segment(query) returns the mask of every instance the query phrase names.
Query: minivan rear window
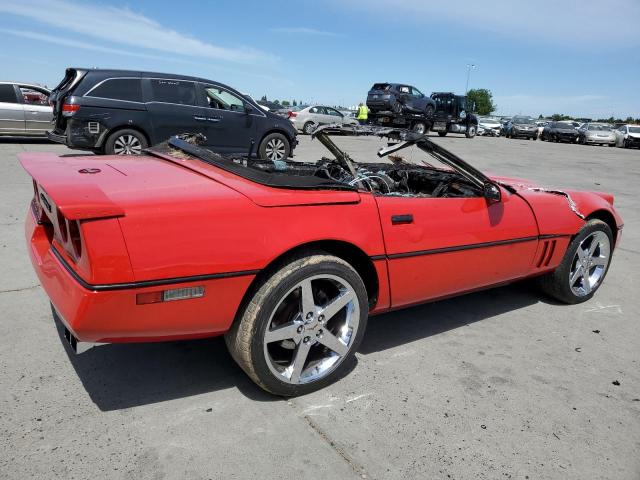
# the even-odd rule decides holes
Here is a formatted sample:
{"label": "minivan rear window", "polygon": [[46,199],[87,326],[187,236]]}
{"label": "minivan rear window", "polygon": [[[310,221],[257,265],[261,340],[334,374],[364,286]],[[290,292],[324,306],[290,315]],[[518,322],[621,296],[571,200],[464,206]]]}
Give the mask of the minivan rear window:
{"label": "minivan rear window", "polygon": [[13,84],[0,84],[0,102],[13,103],[17,103],[17,98]]}
{"label": "minivan rear window", "polygon": [[86,96],[97,97],[109,99],[138,102],[142,102],[142,92],[140,79],[132,78],[118,78],[114,79],[108,79],[99,84],[88,92]]}
{"label": "minivan rear window", "polygon": [[151,79],[152,97],[154,101],[159,102],[188,105],[196,105],[196,94],[195,83],[190,81],[185,81],[162,79]]}
{"label": "minivan rear window", "polygon": [[377,83],[372,86],[371,90],[385,90],[389,89],[390,85],[387,83]]}

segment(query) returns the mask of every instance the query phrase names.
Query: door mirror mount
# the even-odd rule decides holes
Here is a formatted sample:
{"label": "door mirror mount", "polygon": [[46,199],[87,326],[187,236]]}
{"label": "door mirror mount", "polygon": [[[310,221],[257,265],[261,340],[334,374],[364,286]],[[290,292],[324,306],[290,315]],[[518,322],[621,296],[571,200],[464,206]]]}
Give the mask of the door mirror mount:
{"label": "door mirror mount", "polygon": [[244,105],[244,110],[246,114],[249,114],[253,112],[254,110],[254,109],[251,105],[247,104]]}
{"label": "door mirror mount", "polygon": [[489,204],[497,203],[501,202],[501,191],[499,187],[495,184],[490,182],[484,183],[484,196]]}

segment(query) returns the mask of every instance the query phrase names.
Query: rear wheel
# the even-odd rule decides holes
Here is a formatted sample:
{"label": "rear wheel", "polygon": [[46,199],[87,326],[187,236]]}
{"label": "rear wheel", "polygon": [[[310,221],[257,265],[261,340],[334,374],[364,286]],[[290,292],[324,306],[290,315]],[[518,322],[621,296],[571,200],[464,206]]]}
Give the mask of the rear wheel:
{"label": "rear wheel", "polygon": [[264,138],[260,145],[259,150],[260,158],[267,160],[284,160],[290,156],[290,144],[288,139],[281,133],[271,133]]}
{"label": "rear wheel", "polygon": [[427,106],[425,109],[425,115],[427,118],[431,118],[433,116],[434,112],[434,107],[431,105],[427,105]]}
{"label": "rear wheel", "polygon": [[242,369],[262,388],[276,395],[293,396],[309,393],[330,384],[341,375],[348,361],[354,354],[364,334],[368,315],[368,301],[365,287],[358,273],[345,260],[320,252],[315,252],[305,256],[294,258],[264,280],[250,300],[243,309],[225,338],[230,353]]}
{"label": "rear wheel", "polygon": [[303,132],[308,135],[311,135],[315,129],[316,127],[316,125],[312,122],[308,122],[304,124],[303,128]]}
{"label": "rear wheel", "polygon": [[145,136],[139,131],[131,129],[122,129],[111,134],[106,140],[104,150],[107,155],[140,155],[144,149],[148,147],[148,143]]}
{"label": "rear wheel", "polygon": [[606,223],[600,220],[594,219],[587,222],[571,242],[560,265],[552,272],[540,278],[542,288],[547,294],[563,302],[571,304],[584,302],[593,296],[602,283],[607,273],[611,257],[613,241],[611,229]]}
{"label": "rear wheel", "polygon": [[403,109],[403,108],[402,104],[398,101],[397,100],[393,103],[392,107],[392,111],[397,114],[401,114]]}
{"label": "rear wheel", "polygon": [[442,137],[446,136],[448,132],[446,131],[439,131],[438,134],[441,138]]}

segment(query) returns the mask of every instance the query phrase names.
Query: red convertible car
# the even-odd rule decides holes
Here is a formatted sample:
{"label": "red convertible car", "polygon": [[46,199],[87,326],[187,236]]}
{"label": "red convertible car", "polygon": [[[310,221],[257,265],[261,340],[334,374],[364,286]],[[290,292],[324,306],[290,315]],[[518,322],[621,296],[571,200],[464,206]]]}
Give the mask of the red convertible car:
{"label": "red convertible car", "polygon": [[[31,261],[75,352],[98,343],[166,341],[224,335],[233,358],[256,383],[271,393],[287,396],[303,394],[333,382],[363,339],[368,316],[538,275],[545,292],[566,303],[579,303],[592,297],[605,278],[614,248],[620,240],[622,221],[613,206],[612,194],[551,190],[521,180],[487,176],[421,134],[389,129],[322,127],[314,134],[334,156],[313,162],[265,161],[246,156],[222,156],[198,146],[197,136],[177,136],[139,156],[57,156],[51,153],[23,153],[19,160],[33,179],[34,195],[25,227]],[[389,160],[360,164],[335,145],[332,134],[377,134],[392,141],[377,154]],[[412,162],[402,156],[411,147]]]}

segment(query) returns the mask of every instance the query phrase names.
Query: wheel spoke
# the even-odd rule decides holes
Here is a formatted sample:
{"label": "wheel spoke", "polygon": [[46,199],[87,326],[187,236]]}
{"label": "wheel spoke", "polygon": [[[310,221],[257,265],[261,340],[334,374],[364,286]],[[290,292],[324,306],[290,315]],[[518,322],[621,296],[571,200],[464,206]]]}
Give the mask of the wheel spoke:
{"label": "wheel spoke", "polygon": [[354,293],[348,289],[347,291],[343,292],[322,309],[318,314],[324,315],[326,321],[327,321],[337,314],[344,307],[355,298]]}
{"label": "wheel spoke", "polygon": [[592,260],[592,265],[595,266],[601,266],[606,267],[608,263],[608,259],[605,257],[594,257]]}
{"label": "wheel spoke", "polygon": [[582,267],[581,265],[577,265],[575,270],[572,275],[571,273],[570,282],[570,286],[574,286],[576,282],[581,276],[583,274]]}
{"label": "wheel spoke", "polygon": [[290,381],[294,383],[298,383],[311,347],[311,342],[300,342],[297,346],[291,366],[291,370]]}
{"label": "wheel spoke", "polygon": [[582,249],[582,243],[578,248],[576,253],[577,253],[579,260],[582,261],[584,260],[588,253],[586,251]]}
{"label": "wheel spoke", "polygon": [[299,325],[293,322],[289,323],[289,324],[279,327],[272,330],[268,330],[265,334],[265,343],[271,343],[288,339],[294,339],[299,335],[297,330],[298,330]]}
{"label": "wheel spoke", "polygon": [[321,336],[317,338],[318,342],[327,347],[341,356],[345,356],[348,351],[347,345],[342,342],[338,337],[334,335],[329,331],[325,330]]}
{"label": "wheel spoke", "polygon": [[582,285],[585,292],[585,294],[589,294],[591,292],[592,286],[590,282],[590,277],[587,271],[582,277]]}
{"label": "wheel spoke", "polygon": [[300,284],[301,293],[300,291],[301,306],[303,318],[309,313],[315,313],[316,307],[313,295],[312,286],[311,280],[307,279]]}

